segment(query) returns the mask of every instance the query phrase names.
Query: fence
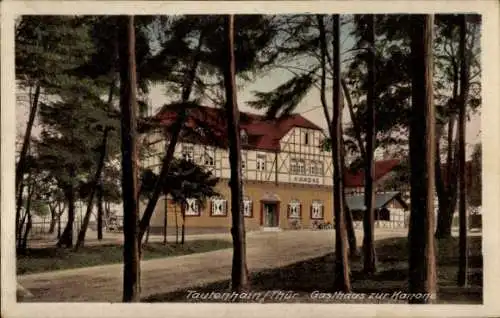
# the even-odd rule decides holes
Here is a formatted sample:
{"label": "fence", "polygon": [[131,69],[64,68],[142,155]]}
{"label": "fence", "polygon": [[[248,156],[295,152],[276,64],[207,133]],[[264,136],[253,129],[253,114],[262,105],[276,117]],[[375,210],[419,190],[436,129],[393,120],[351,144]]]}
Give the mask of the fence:
{"label": "fence", "polygon": [[[57,239],[59,229],[59,225],[57,220],[54,227],[53,233],[49,233],[50,227],[50,219],[46,218],[41,221],[32,222],[30,231],[27,238],[28,242],[32,241],[49,240],[53,240]],[[76,240],[77,235],[81,228],[82,224],[83,218],[78,215],[75,218],[73,225],[73,236]],[[103,220],[103,230],[108,231],[120,230],[122,227],[118,227],[106,226],[106,225],[112,223],[109,221]],[[63,219],[60,223],[60,229],[61,235],[64,230],[66,226],[67,220]],[[94,221],[89,223],[89,229],[96,230],[96,225]],[[27,223],[26,221],[22,229],[21,233],[24,233],[26,229]]]}

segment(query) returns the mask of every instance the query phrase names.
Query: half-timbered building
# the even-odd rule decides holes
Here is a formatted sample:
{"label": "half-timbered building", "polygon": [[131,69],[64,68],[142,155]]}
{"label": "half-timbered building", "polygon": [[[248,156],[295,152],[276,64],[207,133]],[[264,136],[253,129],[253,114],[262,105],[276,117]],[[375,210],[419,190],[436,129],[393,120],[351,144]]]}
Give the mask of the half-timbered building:
{"label": "half-timbered building", "polygon": [[[332,163],[331,154],[320,146],[325,136],[321,128],[298,114],[294,114],[278,119],[268,119],[263,116],[240,112],[240,134],[242,146],[242,164],[245,224],[248,230],[269,229],[309,228],[322,223],[332,223]],[[190,133],[183,133],[175,149],[175,157],[190,160],[210,171],[220,180],[216,188],[220,196],[210,198],[204,203],[188,199],[185,211],[186,227],[210,230],[227,230],[231,227],[230,203],[231,199],[229,186],[230,170],[225,118],[223,110],[209,107],[199,107],[190,110],[185,126],[189,128]],[[158,173],[160,168],[161,160],[169,143],[168,128],[176,121],[178,112],[175,108],[170,107],[160,111],[155,117],[162,127],[147,134],[147,138],[150,144],[154,145],[154,153],[142,162],[143,166],[152,168]],[[153,229],[164,228],[165,218],[169,228],[181,222],[180,207],[172,202],[164,198],[158,202],[151,224]]]}

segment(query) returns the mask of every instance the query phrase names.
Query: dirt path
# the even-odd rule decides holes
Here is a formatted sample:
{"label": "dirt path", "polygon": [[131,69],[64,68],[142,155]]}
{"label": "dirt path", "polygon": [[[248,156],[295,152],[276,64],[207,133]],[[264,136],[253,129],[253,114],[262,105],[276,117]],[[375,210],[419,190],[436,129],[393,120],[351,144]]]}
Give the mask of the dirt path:
{"label": "dirt path", "polygon": [[[35,296],[27,301],[77,302],[84,301],[117,302],[121,301],[122,283],[122,264],[117,264],[18,276],[18,282]],[[225,249],[211,252],[144,261],[141,263],[142,271],[142,291],[141,296],[146,297],[154,294],[171,292],[181,289],[228,279],[231,271],[232,249]],[[281,267],[293,263],[320,256],[333,251],[334,231],[304,231],[262,232],[255,232],[248,236],[247,241],[248,265],[250,271],[257,271],[269,268]],[[376,239],[405,236],[407,232],[403,230],[378,229]],[[361,232],[357,232],[359,244],[361,241]]]}

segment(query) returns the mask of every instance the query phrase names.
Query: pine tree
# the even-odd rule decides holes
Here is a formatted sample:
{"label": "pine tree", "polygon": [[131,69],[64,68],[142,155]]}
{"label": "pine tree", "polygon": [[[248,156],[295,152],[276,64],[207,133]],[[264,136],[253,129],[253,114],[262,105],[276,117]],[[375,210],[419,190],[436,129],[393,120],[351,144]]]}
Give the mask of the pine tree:
{"label": "pine tree", "polygon": [[119,37],[120,85],[120,96],[122,149],[122,186],[124,226],[124,259],[123,302],[136,302],[140,301],[140,258],[139,251],[138,230],[137,226],[139,219],[138,206],[137,167],[136,120],[137,110],[136,93],[135,34],[134,16],[125,16],[118,19]]}
{"label": "pine tree", "polygon": [[347,240],[347,234],[345,224],[345,220],[344,205],[342,193],[343,185],[342,152],[341,148],[342,144],[342,129],[341,76],[340,53],[340,15],[333,15],[333,45],[334,49],[333,62],[334,69],[333,74],[334,81],[333,86],[333,114],[330,134],[332,141],[332,159],[334,167],[333,177],[334,181],[333,197],[334,203],[335,231],[335,274],[334,289],[343,292],[350,292],[351,290]]}
{"label": "pine tree", "polygon": [[235,34],[234,15],[229,15],[225,17],[226,45],[226,64],[224,68],[224,83],[226,94],[226,103],[227,133],[229,140],[229,158],[231,170],[230,184],[231,192],[231,209],[232,223],[231,232],[233,240],[233,253],[231,283],[231,288],[233,291],[240,292],[248,288],[249,281],[247,264],[246,259],[246,239],[243,210],[243,205],[241,155],[240,128],[239,127],[239,115],[236,92],[236,73],[235,50],[234,42]]}
{"label": "pine tree", "polygon": [[16,79],[20,90],[34,90],[22,146],[16,166],[16,202],[17,206],[16,219],[16,224],[18,224],[24,185],[23,180],[26,169],[26,158],[31,139],[31,132],[34,125],[42,95],[50,95],[67,81],[68,72],[84,63],[90,49],[88,33],[88,26],[82,19],[69,16],[23,16],[16,25]]}

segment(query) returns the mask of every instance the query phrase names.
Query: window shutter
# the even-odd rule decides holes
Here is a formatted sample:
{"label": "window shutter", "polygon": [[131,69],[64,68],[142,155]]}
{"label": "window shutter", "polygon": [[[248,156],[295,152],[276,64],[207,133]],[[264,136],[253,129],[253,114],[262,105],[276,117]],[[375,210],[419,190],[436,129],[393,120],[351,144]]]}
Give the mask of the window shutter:
{"label": "window shutter", "polygon": [[224,206],[225,210],[224,212],[224,216],[227,216],[228,212],[228,202],[226,199],[224,202]]}
{"label": "window shutter", "polygon": [[301,218],[302,214],[302,205],[300,202],[299,206],[299,210],[298,217]]}
{"label": "window shutter", "polygon": [[324,205],[322,205],[321,208],[321,218],[324,219]]}
{"label": "window shutter", "polygon": [[254,213],[254,209],[253,202],[251,201],[249,201],[250,206],[249,211],[250,209],[250,217],[253,217]]}
{"label": "window shutter", "polygon": [[211,199],[209,200],[210,204],[209,202],[210,215],[214,215],[213,204],[213,200]]}
{"label": "window shutter", "polygon": [[289,219],[291,216],[291,206],[289,203],[287,207],[287,213]]}
{"label": "window shutter", "polygon": [[313,206],[311,203],[310,208],[310,217],[312,220],[313,216]]}

